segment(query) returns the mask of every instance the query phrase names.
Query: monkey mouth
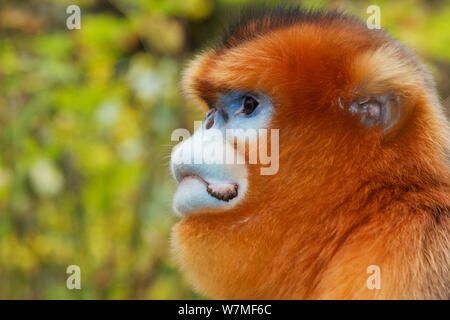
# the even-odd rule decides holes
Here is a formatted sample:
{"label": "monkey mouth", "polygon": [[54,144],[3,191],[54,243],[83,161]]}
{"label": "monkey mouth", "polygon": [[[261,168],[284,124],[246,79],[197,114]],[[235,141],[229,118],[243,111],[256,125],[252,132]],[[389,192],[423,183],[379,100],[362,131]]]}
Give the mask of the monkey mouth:
{"label": "monkey mouth", "polygon": [[238,193],[238,183],[232,183],[226,182],[212,183],[207,181],[201,177],[197,175],[185,175],[180,181],[191,178],[196,179],[202,182],[206,186],[206,190],[208,194],[217,199],[223,201],[227,202],[237,197]]}
{"label": "monkey mouth", "polygon": [[209,194],[217,199],[228,202],[230,200],[234,198],[238,195],[238,185],[234,183],[216,183],[212,184],[210,182],[207,186],[207,191]]}

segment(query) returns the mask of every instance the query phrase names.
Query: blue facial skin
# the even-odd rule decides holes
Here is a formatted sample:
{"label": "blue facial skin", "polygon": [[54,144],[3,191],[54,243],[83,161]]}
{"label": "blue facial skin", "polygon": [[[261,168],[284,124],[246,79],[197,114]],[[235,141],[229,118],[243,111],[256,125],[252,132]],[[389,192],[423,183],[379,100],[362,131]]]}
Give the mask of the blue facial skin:
{"label": "blue facial skin", "polygon": [[[210,128],[214,128],[218,130],[229,129],[241,129],[245,130],[250,129],[264,129],[268,128],[272,114],[274,109],[270,98],[260,93],[251,93],[240,91],[232,91],[231,93],[225,94],[221,94],[215,107],[217,110],[214,115],[214,125]],[[251,114],[240,113],[244,99],[247,96],[253,97],[259,104]]]}
{"label": "blue facial skin", "polygon": [[[224,147],[235,150],[230,143],[224,143],[229,134],[228,129],[243,131],[231,133],[232,137],[245,137],[249,129],[255,130],[258,135],[258,129],[268,129],[274,108],[269,98],[263,94],[235,91],[220,95],[215,106],[208,112],[203,126],[188,140],[181,143],[175,152],[187,152],[192,161],[180,164],[171,164],[173,173],[179,184],[177,191],[174,196],[174,210],[184,217],[202,209],[222,209],[231,208],[245,197],[247,186],[247,168],[245,164],[230,163],[195,163],[195,155],[205,156],[205,150],[210,150],[214,153],[219,150],[227,152]],[[234,183],[238,185],[238,195],[229,201],[221,200],[208,193],[206,183]],[[243,113],[243,101],[246,96],[252,97],[258,104],[250,114]],[[201,178],[184,178],[187,176],[197,176]],[[215,131],[222,135],[217,136]]]}

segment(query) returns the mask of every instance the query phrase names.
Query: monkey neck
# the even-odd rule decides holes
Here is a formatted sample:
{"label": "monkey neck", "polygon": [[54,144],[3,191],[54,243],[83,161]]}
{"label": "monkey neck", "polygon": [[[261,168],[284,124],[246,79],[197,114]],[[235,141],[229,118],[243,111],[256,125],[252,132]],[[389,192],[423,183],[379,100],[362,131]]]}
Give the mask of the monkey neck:
{"label": "monkey neck", "polygon": [[[174,227],[173,234],[173,248],[182,267],[188,270],[200,292],[215,298],[307,298],[314,297],[315,291],[320,285],[320,279],[326,275],[334,257],[343,255],[356,265],[347,269],[359,270],[362,277],[367,276],[364,269],[373,263],[372,258],[380,265],[392,235],[398,236],[396,226],[402,226],[406,233],[414,236],[411,230],[424,223],[418,221],[416,225],[411,221],[421,218],[421,216],[382,213],[393,199],[402,197],[405,192],[404,187],[385,187],[391,182],[382,182],[359,180],[355,179],[337,184],[329,183],[327,190],[318,185],[310,188],[311,195],[298,194],[295,198],[289,193],[284,196],[276,193],[268,193],[262,187],[261,192],[265,193],[264,201],[245,204],[229,212],[204,214],[185,218]],[[435,192],[436,202],[444,198],[448,200],[448,184],[425,195],[429,198]],[[340,250],[352,242],[351,255],[348,257]],[[365,278],[353,280],[365,286]],[[343,271],[336,279],[345,279],[346,275]],[[260,195],[252,195],[257,199],[262,199]],[[410,241],[405,235],[404,241]]]}
{"label": "monkey neck", "polygon": [[325,201],[323,196],[316,200],[312,197],[299,197],[293,201],[289,199],[285,202],[279,200],[280,195],[266,195],[264,202],[247,204],[230,212],[219,214],[205,214],[186,218],[175,226],[173,234],[173,247],[181,265],[190,272],[198,289],[209,296],[220,298],[241,298],[245,297],[264,298],[279,298],[306,297],[312,288],[315,279],[335,253],[339,245],[355,226],[366,221],[367,215],[350,214],[346,217],[339,214],[338,208],[345,205],[344,201],[337,201],[330,191],[329,199]]}

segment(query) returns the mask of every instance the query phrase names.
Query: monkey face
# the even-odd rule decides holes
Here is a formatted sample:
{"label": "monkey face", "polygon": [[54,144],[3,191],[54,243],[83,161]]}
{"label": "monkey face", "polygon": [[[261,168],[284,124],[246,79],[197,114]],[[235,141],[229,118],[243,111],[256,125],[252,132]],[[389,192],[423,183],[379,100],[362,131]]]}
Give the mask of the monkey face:
{"label": "monkey face", "polygon": [[181,215],[187,215],[207,210],[218,211],[231,208],[244,199],[247,189],[248,182],[245,149],[243,152],[236,147],[237,143],[253,145],[252,149],[247,149],[248,153],[255,152],[257,148],[258,130],[268,128],[273,111],[273,106],[269,98],[259,93],[253,93],[241,91],[231,91],[219,95],[206,114],[203,125],[197,129],[193,136],[176,146],[173,151],[171,161],[172,172],[178,183],[178,187],[174,197],[173,205],[176,212]]}

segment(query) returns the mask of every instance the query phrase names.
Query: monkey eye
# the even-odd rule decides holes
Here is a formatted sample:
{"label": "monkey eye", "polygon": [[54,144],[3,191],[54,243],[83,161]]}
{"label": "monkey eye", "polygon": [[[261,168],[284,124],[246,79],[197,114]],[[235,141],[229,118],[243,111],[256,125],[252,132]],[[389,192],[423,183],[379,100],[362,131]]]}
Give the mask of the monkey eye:
{"label": "monkey eye", "polygon": [[248,95],[245,95],[243,98],[242,102],[242,106],[238,113],[243,113],[247,115],[249,115],[258,107],[259,103],[256,99]]}

